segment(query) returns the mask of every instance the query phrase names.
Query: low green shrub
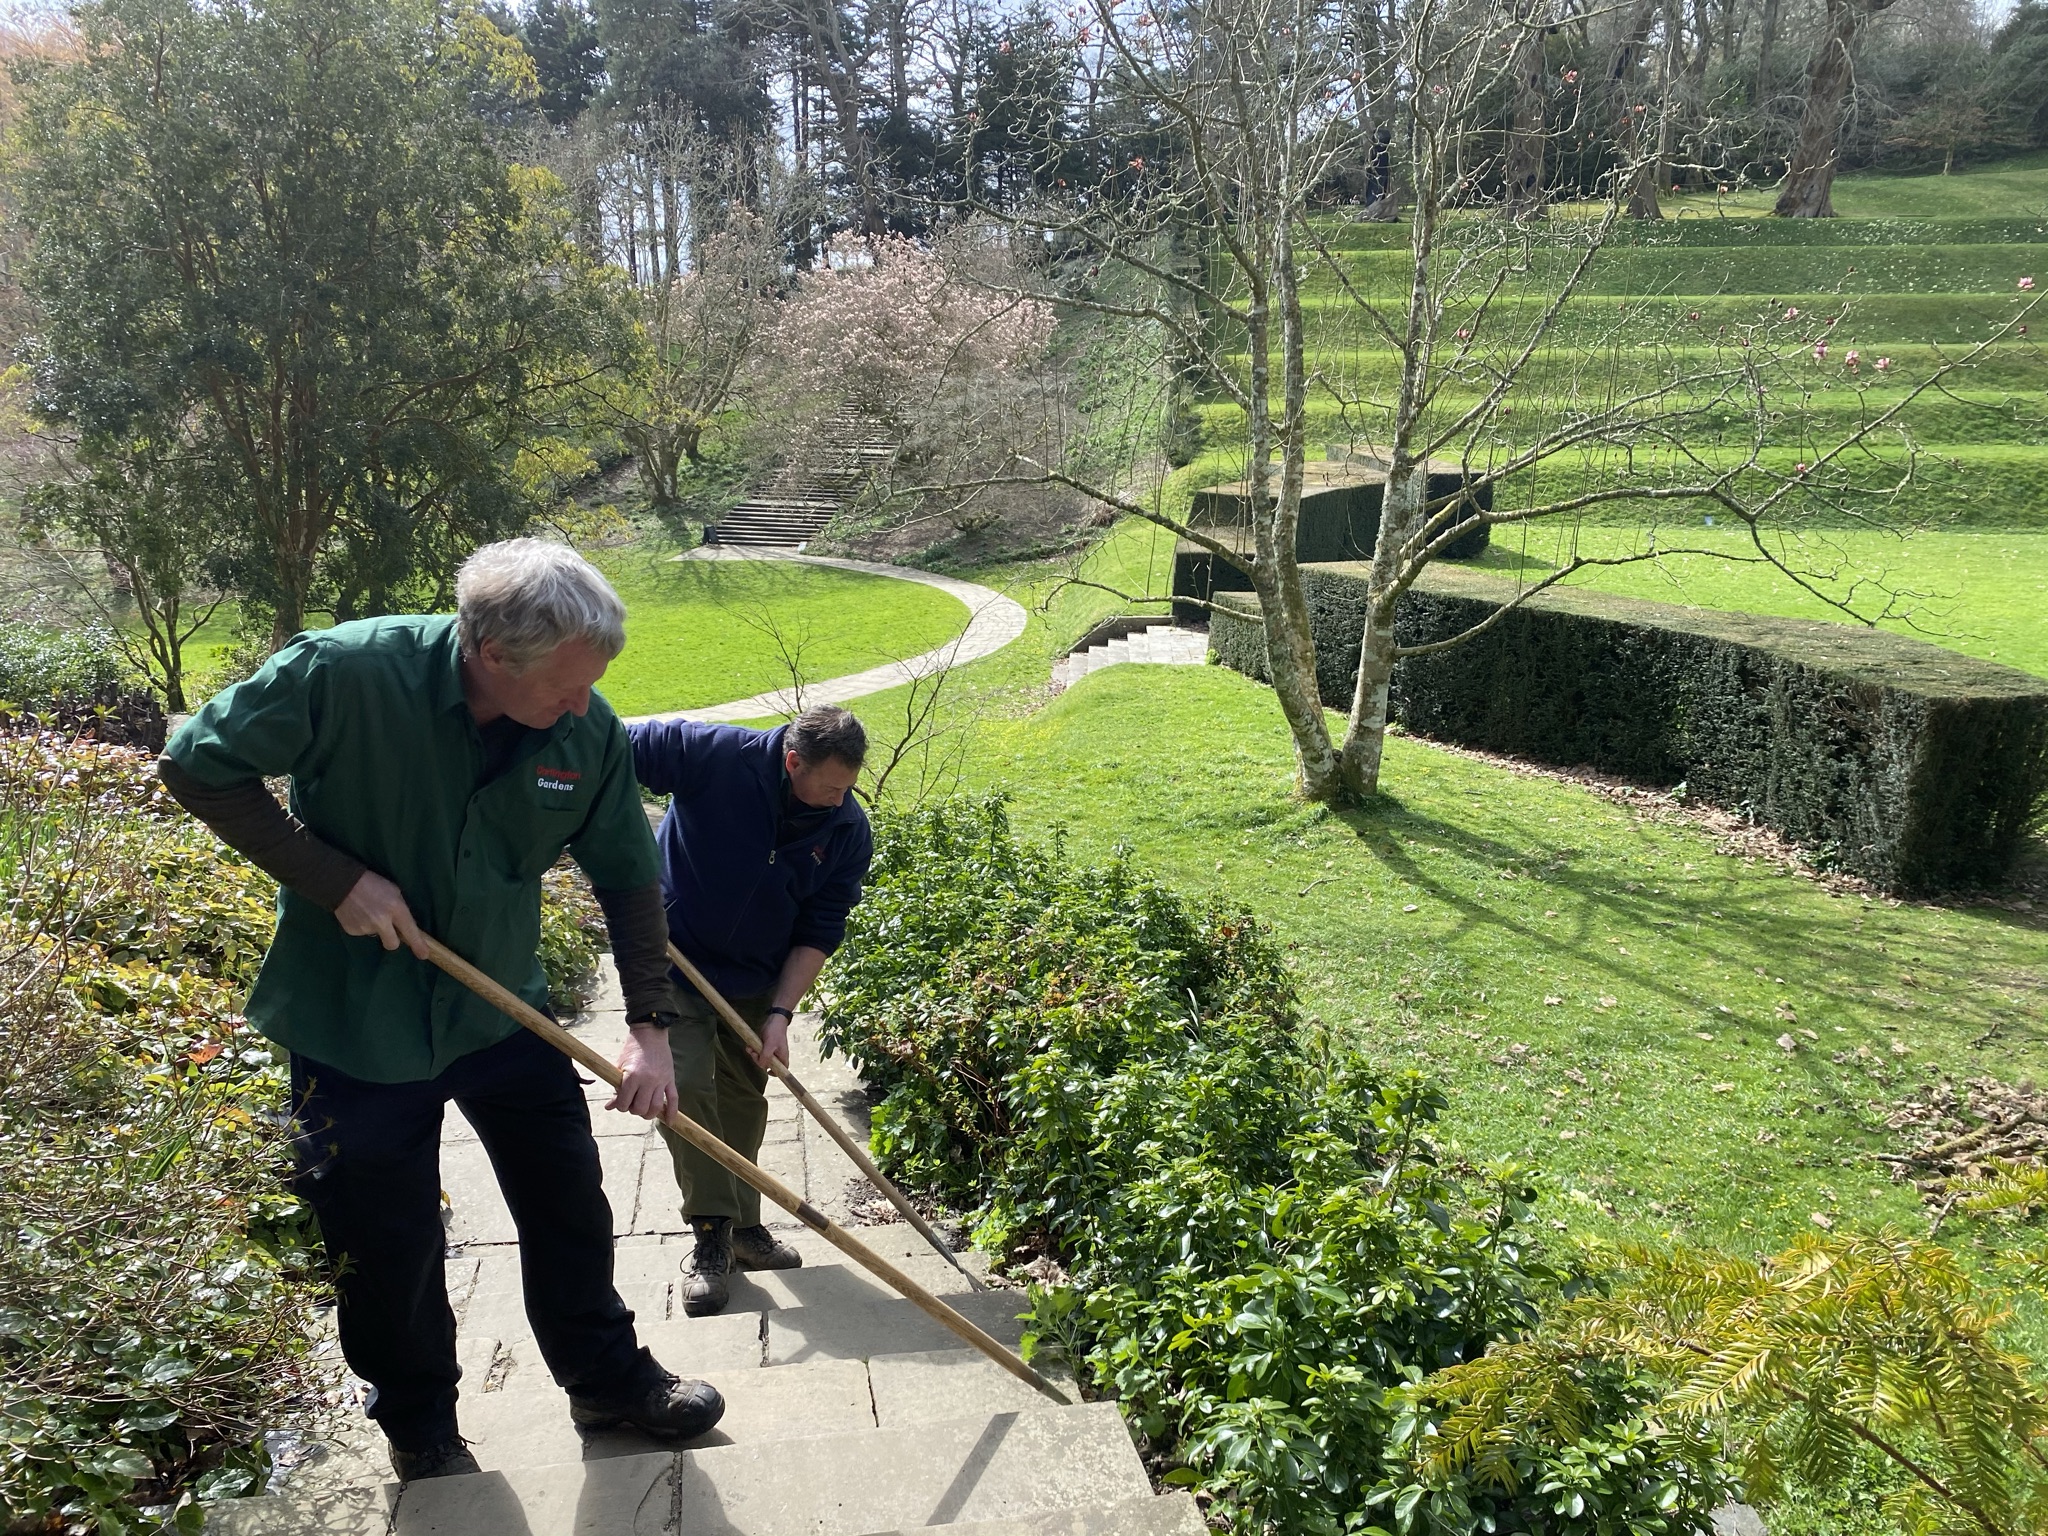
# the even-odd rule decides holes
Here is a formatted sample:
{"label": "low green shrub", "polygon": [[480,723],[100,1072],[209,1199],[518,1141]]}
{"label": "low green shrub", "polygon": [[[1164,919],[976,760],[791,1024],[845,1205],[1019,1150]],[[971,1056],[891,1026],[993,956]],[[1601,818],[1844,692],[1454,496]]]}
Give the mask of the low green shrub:
{"label": "low green shrub", "polygon": [[[322,1298],[310,1211],[286,1187],[288,1074],[283,1054],[253,1032],[236,1009],[273,935],[275,886],[169,801],[146,753],[48,735],[0,737],[0,1375],[0,1524],[10,1531],[123,1532],[198,1529],[206,1503],[260,1489],[267,1467],[262,1431],[304,1419],[311,1412],[310,1307]],[[602,919],[581,880],[563,869],[546,877],[542,957],[559,1006],[583,997],[603,938]]]}
{"label": "low green shrub", "polygon": [[268,892],[253,873],[156,813],[146,755],[50,738],[0,738],[0,1307],[0,1366],[9,1386],[0,1408],[0,1504],[15,1528],[117,1533],[158,1527],[141,1509],[156,1506],[181,1530],[196,1530],[204,1502],[249,1491],[266,1471],[262,1434],[310,1389],[306,1308],[316,1297],[305,1210],[284,1188],[284,1064],[236,1013],[234,1001],[267,935]]}
{"label": "low green shrub", "polygon": [[112,633],[98,624],[71,631],[46,631],[16,624],[0,626],[0,722],[22,719],[52,729],[88,733],[102,741],[160,749],[165,740],[166,720],[160,704],[127,664]]}
{"label": "low green shrub", "polygon": [[[1581,588],[1545,591],[1471,641],[1396,665],[1393,711],[1405,728],[1430,737],[1567,766],[1587,765],[1654,784],[1683,784],[1688,795],[1743,813],[1807,847],[1819,861],[1894,888],[1921,892],[1993,883],[2005,877],[2048,791],[2048,683],[2018,671],[1884,631],[1651,603]],[[1302,573],[1316,638],[1319,689],[1333,707],[1349,704],[1363,629],[1367,573],[1357,565],[1325,565]],[[1403,599],[1396,626],[1403,645],[1451,639],[1495,613],[1515,594],[1512,584],[1475,572],[1434,565]],[[1266,676],[1263,629],[1249,617],[1217,614],[1210,634],[1218,661],[1254,676]]]}
{"label": "low green shrub", "polygon": [[1564,1282],[1527,1230],[1531,1176],[1512,1164],[1481,1172],[1455,1164],[1430,1134],[1443,1099],[1415,1077],[1382,1080],[1299,1009],[1280,948],[1250,915],[1193,904],[1119,859],[1094,868],[1013,838],[999,799],[879,817],[873,877],[831,971],[824,1041],[855,1060],[878,1091],[874,1150],[894,1172],[974,1212],[979,1242],[1054,1279],[1031,1293],[1033,1342],[1056,1340],[1093,1388],[1117,1398],[1133,1428],[1172,1465],[1164,1480],[1197,1489],[1241,1533],[1701,1532],[1726,1491],[1708,1437],[1670,1434],[1641,1413],[1652,1393],[1626,1371],[1602,1372],[1590,1386],[1601,1411],[1576,1434],[1529,1441],[1517,1488],[1421,1474],[1417,1449],[1431,1437],[1434,1410],[1411,1394],[1414,1382],[1525,1332]]}

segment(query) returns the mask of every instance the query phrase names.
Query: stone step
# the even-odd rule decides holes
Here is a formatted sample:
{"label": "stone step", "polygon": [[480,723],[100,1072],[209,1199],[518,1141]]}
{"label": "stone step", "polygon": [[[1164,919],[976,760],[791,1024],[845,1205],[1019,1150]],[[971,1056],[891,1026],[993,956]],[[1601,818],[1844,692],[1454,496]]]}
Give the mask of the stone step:
{"label": "stone step", "polygon": [[[864,1287],[835,1281],[806,1288],[807,1305],[766,1313],[765,1362],[772,1366],[824,1358],[873,1358],[966,1346],[958,1336],[906,1300],[878,1295]],[[1016,1315],[1023,1310],[1024,1296],[1015,1290],[952,1295],[946,1299],[952,1307],[1008,1347],[1015,1349],[1025,1328]],[[831,1271],[808,1271],[817,1280],[824,1281]],[[794,1270],[787,1277],[808,1273]]]}
{"label": "stone step", "polygon": [[[858,1360],[824,1360],[770,1370],[755,1364],[733,1368],[709,1366],[686,1374],[700,1375],[720,1391],[728,1405],[719,1425],[692,1446],[725,1445],[874,1430],[877,1426],[867,1364]],[[458,1407],[463,1434],[484,1470],[510,1471],[662,1452],[673,1446],[628,1428],[583,1434],[570,1422],[566,1398],[534,1357],[530,1374],[515,1372],[500,1391],[462,1395]]]}
{"label": "stone step", "polygon": [[[1206,1536],[1208,1529],[1193,1498],[1183,1493],[1080,1508],[1060,1510],[1024,1519],[956,1523],[942,1528],[952,1536]],[[895,1531],[874,1533],[869,1536],[913,1536],[913,1529],[899,1528]]]}
{"label": "stone step", "polygon": [[[827,1359],[769,1367],[742,1359],[708,1360],[684,1372],[709,1381],[726,1398],[727,1410],[717,1427],[690,1448],[897,1428],[1052,1406],[1044,1396],[973,1350],[954,1349],[856,1359]],[[567,1400],[531,1349],[495,1391],[463,1391],[458,1408],[463,1433],[485,1470],[510,1470],[651,1453],[672,1447],[627,1428],[583,1434],[569,1421]],[[1048,1373],[1078,1401],[1071,1379],[1052,1366]]]}
{"label": "stone step", "polygon": [[1205,665],[1207,657],[1207,635],[1162,623],[1071,654],[1055,662],[1051,675],[1051,686],[1056,693],[1104,666],[1130,663],[1165,665]]}
{"label": "stone step", "polygon": [[403,1488],[397,1503],[393,1536],[710,1536],[853,1536],[865,1532],[1044,1517],[1066,1511],[1139,1499],[1151,1493],[1147,1477],[1113,1404],[1092,1404],[1071,1408],[1048,1408],[896,1429],[809,1437],[796,1446],[780,1441],[701,1448],[425,1481]]}

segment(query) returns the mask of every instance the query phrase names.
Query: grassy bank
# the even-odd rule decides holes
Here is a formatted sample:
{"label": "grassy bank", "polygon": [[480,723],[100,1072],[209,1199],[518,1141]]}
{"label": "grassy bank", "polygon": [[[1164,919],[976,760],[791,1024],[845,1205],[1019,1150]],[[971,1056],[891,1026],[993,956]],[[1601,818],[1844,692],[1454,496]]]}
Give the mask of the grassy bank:
{"label": "grassy bank", "polygon": [[1917,1220],[1917,1195],[1885,1178],[1869,1154],[1889,1147],[1882,1120],[1897,1100],[1936,1073],[2018,1077],[2048,1073],[2048,921],[1991,907],[1931,908],[1835,894],[1767,863],[1722,855],[1701,830],[1637,814],[1591,791],[1401,739],[1390,744],[1384,806],[1335,814],[1296,801],[1286,735],[1269,691],[1216,669],[1118,668],[1094,675],[1037,715],[989,734],[972,778],[1012,793],[1019,827],[1059,828],[1092,857],[1122,843],[1176,886],[1215,890],[1260,912],[1286,938],[1312,1007],[1388,1065],[1423,1065],[1451,1091],[1451,1131],[1473,1154],[1529,1156],[1555,1171],[1572,1221],[1589,1229],[1725,1243],[1746,1249],[1781,1242],[1822,1218],[1867,1223]]}

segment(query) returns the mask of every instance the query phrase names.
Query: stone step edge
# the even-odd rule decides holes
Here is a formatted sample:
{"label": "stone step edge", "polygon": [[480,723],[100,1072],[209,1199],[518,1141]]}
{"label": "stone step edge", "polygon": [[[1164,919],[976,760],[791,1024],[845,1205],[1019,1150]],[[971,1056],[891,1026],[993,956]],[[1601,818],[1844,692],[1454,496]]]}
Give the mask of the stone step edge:
{"label": "stone step edge", "polygon": [[978,1521],[935,1527],[900,1528],[867,1536],[915,1536],[919,1533],[940,1530],[959,1536],[1206,1536],[1208,1528],[1194,1499],[1186,1493],[1176,1492],[1106,1504],[1079,1505],[1020,1520]]}
{"label": "stone step edge", "polygon": [[[213,1536],[283,1536],[317,1532],[321,1536],[366,1536],[391,1529],[405,1513],[406,1487],[388,1482],[374,1488],[356,1487],[313,1496],[271,1495],[224,1501],[211,1507],[206,1529]],[[813,1449],[836,1442],[863,1442],[870,1437],[915,1436],[930,1438],[951,1427],[987,1429],[996,1419],[1102,1421],[1116,1410],[1109,1403],[1082,1403],[1071,1406],[1002,1410],[886,1430],[846,1431],[766,1442],[678,1448],[590,1461],[537,1464],[519,1469],[522,1480],[564,1468],[577,1468],[588,1479],[596,1469],[609,1469],[626,1478],[652,1462],[667,1461],[679,1467],[687,1463],[745,1461],[756,1457],[762,1444],[802,1444]],[[430,1489],[435,1502],[460,1498],[467,1489],[499,1488],[507,1478],[503,1471],[484,1471],[409,1486]],[[1101,1506],[1092,1501],[1066,1507],[1081,1510]]]}

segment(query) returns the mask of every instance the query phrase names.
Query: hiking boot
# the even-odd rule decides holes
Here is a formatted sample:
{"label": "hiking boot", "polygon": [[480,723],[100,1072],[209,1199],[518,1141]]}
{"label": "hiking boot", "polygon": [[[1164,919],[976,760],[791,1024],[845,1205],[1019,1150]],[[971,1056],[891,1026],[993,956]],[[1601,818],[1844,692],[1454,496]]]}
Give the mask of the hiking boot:
{"label": "hiking boot", "polygon": [[703,1381],[681,1379],[660,1369],[644,1386],[618,1395],[570,1396],[571,1421],[581,1430],[592,1431],[627,1426],[651,1435],[688,1439],[703,1434],[717,1424],[726,1406],[717,1390]]}
{"label": "hiking boot", "polygon": [[692,1317],[714,1315],[728,1304],[730,1293],[728,1276],[733,1267],[732,1221],[726,1217],[687,1217],[695,1236],[695,1251],[683,1267],[685,1314]]}
{"label": "hiking boot", "polygon": [[778,1241],[763,1224],[743,1228],[734,1228],[729,1236],[734,1267],[743,1270],[779,1270],[799,1268],[803,1263],[801,1253],[791,1245]]}
{"label": "hiking boot", "polygon": [[478,1473],[481,1469],[462,1439],[458,1436],[419,1451],[404,1451],[394,1444],[389,1447],[390,1460],[395,1474],[401,1483],[410,1483],[426,1479]]}

